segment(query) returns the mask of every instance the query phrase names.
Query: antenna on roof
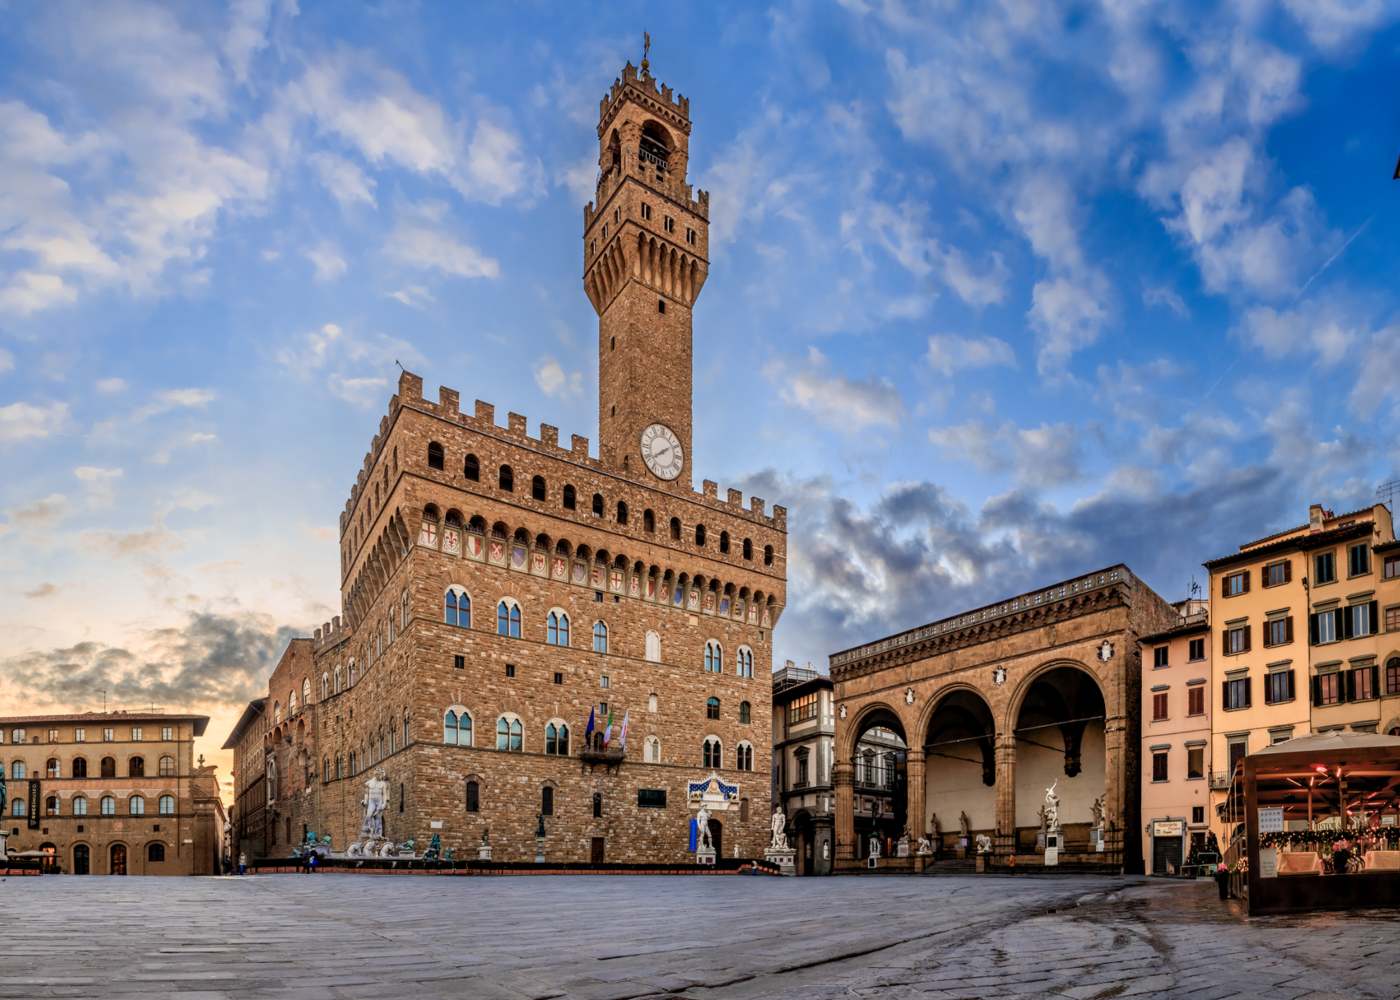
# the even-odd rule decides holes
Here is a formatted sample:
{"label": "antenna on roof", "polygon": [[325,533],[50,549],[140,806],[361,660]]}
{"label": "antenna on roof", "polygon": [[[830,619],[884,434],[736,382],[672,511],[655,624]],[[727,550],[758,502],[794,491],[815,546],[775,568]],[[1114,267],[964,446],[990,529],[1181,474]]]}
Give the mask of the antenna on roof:
{"label": "antenna on roof", "polygon": [[107,703],[106,690],[102,689],[103,714],[107,714]]}
{"label": "antenna on roof", "polygon": [[1393,512],[1395,498],[1400,492],[1400,477],[1383,483],[1376,489],[1376,496],[1385,506]]}
{"label": "antenna on roof", "polygon": [[394,359],[394,363],[400,368],[401,373],[405,372],[404,366],[397,360],[399,359]]}
{"label": "antenna on roof", "polygon": [[1197,598],[1201,591],[1200,585],[1195,579],[1193,574],[1191,578],[1188,590],[1188,600]]}

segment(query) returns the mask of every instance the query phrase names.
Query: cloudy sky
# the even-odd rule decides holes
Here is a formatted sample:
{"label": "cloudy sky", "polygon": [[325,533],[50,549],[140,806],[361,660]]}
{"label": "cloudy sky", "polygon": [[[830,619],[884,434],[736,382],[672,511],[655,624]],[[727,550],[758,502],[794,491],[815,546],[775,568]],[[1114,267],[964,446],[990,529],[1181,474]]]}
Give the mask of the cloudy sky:
{"label": "cloudy sky", "polygon": [[1182,597],[1201,560],[1305,518],[1308,501],[1359,507],[1400,470],[1400,183],[1390,180],[1400,151],[1400,4],[1386,0],[1249,0],[1220,9],[1183,3],[877,2],[541,4],[323,3],[266,0],[200,5],[0,3],[0,711],[108,704],[200,709],[216,716],[203,750],[218,746],[288,639],[338,613],[336,519],[402,363],[438,383],[596,439],[596,320],[581,290],[581,216],[595,177],[597,101],[649,28],[654,72],[693,100],[692,180],[712,192],[711,275],[696,312],[696,474],[790,507],[790,599],[775,650],[799,660],[1121,560],[1170,598]]}

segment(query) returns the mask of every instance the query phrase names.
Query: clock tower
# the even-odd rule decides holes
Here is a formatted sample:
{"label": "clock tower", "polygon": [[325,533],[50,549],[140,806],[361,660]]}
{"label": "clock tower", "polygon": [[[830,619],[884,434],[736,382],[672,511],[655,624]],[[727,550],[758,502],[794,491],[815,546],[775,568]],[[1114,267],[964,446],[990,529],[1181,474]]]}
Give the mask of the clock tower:
{"label": "clock tower", "polygon": [[621,472],[689,492],[692,479],[692,307],[705,282],[708,268],[708,193],[693,190],[687,180],[690,101],[654,80],[645,57],[639,69],[628,63],[600,104],[598,177],[595,201],[584,209],[584,287],[599,318],[599,435],[601,461]]}

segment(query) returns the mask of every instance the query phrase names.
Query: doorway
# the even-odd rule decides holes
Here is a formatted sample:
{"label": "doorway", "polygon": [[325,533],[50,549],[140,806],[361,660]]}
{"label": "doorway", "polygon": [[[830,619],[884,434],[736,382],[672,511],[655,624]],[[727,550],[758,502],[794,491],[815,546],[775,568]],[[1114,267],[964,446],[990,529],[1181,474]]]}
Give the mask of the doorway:
{"label": "doorway", "polygon": [[716,857],[723,857],[722,830],[722,826],[718,819],[711,817],[709,821],[709,828],[712,846],[715,853]]}
{"label": "doorway", "polygon": [[593,837],[591,840],[591,863],[595,865],[600,865],[604,863],[605,853],[605,838],[601,837]]}
{"label": "doorway", "polygon": [[79,844],[74,846],[73,851],[73,874],[78,875],[86,875],[90,874],[90,850],[87,844]]}
{"label": "doorway", "polygon": [[127,850],[124,844],[112,844],[110,851],[110,874],[123,876],[127,875]]}
{"label": "doorway", "polygon": [[1157,837],[1153,836],[1153,874],[1164,875],[1168,873],[1170,864],[1170,871],[1174,873],[1179,872],[1182,864],[1182,842],[1180,837]]}

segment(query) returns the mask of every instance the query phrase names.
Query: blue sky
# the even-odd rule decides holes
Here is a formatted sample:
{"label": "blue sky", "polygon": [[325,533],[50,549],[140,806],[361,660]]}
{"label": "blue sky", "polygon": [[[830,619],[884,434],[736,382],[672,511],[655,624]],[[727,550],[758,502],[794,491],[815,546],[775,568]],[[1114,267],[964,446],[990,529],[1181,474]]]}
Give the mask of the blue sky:
{"label": "blue sky", "polygon": [[1201,560],[1305,518],[1308,501],[1360,507],[1399,469],[1400,183],[1390,180],[1400,151],[1400,5],[1382,0],[1293,0],[1231,4],[902,2],[639,4],[328,4],[249,0],[219,5],[0,4],[0,549],[0,695],[10,707],[152,703],[213,711],[219,736],[290,636],[338,613],[336,519],[402,363],[425,379],[596,440],[596,320],[581,289],[581,218],[595,175],[597,101],[650,29],[654,73],[693,100],[692,180],[712,194],[711,273],[696,312],[696,474],[790,507],[790,600],[774,649],[799,660],[1106,564],[1124,560],[1168,598],[1180,598]]}

